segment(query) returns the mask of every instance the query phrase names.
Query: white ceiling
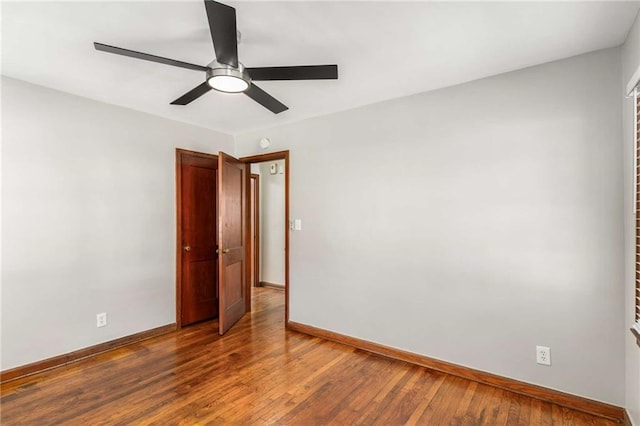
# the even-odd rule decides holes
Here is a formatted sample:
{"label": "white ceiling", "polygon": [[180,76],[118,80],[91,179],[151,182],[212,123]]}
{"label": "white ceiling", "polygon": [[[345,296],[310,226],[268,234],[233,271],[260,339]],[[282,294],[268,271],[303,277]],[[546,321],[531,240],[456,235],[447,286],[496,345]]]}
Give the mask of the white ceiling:
{"label": "white ceiling", "polygon": [[210,92],[188,106],[171,106],[170,102],[204,81],[203,73],[95,51],[93,41],[203,65],[208,64],[214,57],[203,1],[153,2],[6,2],[2,1],[2,74],[82,96],[233,134],[293,121],[452,85],[504,72],[622,44],[639,8],[640,2],[331,2],[227,2],[237,9],[238,29],[243,34],[238,57],[247,66],[305,65],[338,63],[339,81],[270,81],[257,84],[291,108],[276,116],[245,96]]}

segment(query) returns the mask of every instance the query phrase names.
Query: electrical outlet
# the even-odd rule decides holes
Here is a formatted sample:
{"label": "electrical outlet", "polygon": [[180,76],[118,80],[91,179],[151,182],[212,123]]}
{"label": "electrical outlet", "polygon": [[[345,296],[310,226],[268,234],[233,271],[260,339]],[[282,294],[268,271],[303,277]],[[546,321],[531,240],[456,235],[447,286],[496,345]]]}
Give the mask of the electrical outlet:
{"label": "electrical outlet", "polygon": [[103,327],[107,325],[107,314],[105,313],[98,313],[96,316],[97,327]]}
{"label": "electrical outlet", "polygon": [[538,364],[551,366],[551,362],[550,347],[536,346],[536,361]]}

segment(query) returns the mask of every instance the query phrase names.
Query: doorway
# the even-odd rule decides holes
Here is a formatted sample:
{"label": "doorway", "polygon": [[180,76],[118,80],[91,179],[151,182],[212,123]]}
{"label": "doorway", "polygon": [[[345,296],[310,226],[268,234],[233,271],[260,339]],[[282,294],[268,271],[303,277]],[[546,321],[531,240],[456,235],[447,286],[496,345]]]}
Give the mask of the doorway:
{"label": "doorway", "polygon": [[[250,203],[255,203],[258,208],[254,211],[250,206],[251,215],[256,214],[261,220],[257,220],[256,240],[251,237],[251,241],[257,241],[253,244],[249,243],[250,249],[249,258],[257,258],[257,265],[253,266],[252,272],[257,269],[257,278],[247,280],[247,294],[250,294],[253,284],[283,288],[285,293],[285,326],[288,327],[289,317],[289,224],[290,220],[289,211],[289,151],[281,151],[270,153],[240,158],[240,160],[251,166],[253,172],[260,170],[260,177],[250,180],[260,185],[252,197]],[[284,270],[282,275],[275,274],[276,277],[282,276],[284,282],[271,282],[283,280],[277,279],[268,281],[262,273],[265,268],[260,266],[260,257],[264,258],[267,247],[263,238],[265,225],[264,218],[266,209],[258,206],[263,205],[265,199],[268,195],[266,190],[259,190],[260,186],[264,188],[269,177],[274,177],[274,182],[281,178],[284,188],[282,196],[283,209],[280,209],[280,217],[275,219],[280,221],[279,239],[283,242],[283,250],[278,250],[278,244],[272,245],[278,253],[270,253],[278,255],[284,254]],[[271,174],[271,168],[275,164],[275,172]],[[255,198],[264,200],[256,203]],[[263,225],[259,224],[262,220]]]}
{"label": "doorway", "polygon": [[252,254],[257,261],[256,269],[257,275],[253,287],[267,287],[284,290],[285,286],[284,270],[285,244],[284,195],[285,191],[284,184],[284,159],[251,164],[252,173],[257,177],[251,179],[257,183],[251,198],[252,204],[258,208],[252,206],[253,218],[257,243],[253,248]]}

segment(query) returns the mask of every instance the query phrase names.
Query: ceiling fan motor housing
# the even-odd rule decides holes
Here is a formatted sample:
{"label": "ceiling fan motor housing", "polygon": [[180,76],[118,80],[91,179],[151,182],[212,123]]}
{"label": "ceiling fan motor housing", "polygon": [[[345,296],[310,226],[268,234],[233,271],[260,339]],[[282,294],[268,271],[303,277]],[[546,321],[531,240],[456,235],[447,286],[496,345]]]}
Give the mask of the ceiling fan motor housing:
{"label": "ceiling fan motor housing", "polygon": [[[237,69],[229,65],[220,63],[214,60],[214,61],[207,65],[206,78],[210,86],[217,90],[225,92],[238,92],[246,90],[251,84],[251,79],[243,64],[239,63]],[[218,81],[223,81],[232,82],[233,89],[228,89],[227,86],[222,86],[215,83]]]}

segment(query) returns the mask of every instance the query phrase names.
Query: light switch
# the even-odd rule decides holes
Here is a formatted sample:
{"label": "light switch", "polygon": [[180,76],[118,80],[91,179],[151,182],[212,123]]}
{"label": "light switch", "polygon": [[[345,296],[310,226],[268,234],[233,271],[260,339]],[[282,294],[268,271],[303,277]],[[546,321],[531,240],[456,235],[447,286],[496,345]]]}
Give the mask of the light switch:
{"label": "light switch", "polygon": [[302,224],[301,219],[295,219],[295,230],[299,230],[298,231],[302,229]]}

